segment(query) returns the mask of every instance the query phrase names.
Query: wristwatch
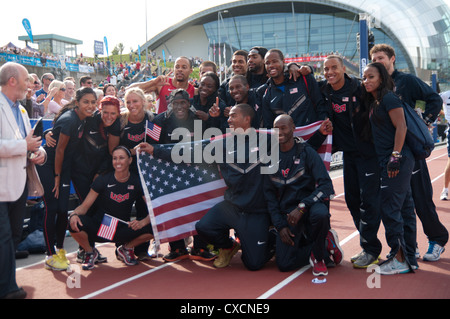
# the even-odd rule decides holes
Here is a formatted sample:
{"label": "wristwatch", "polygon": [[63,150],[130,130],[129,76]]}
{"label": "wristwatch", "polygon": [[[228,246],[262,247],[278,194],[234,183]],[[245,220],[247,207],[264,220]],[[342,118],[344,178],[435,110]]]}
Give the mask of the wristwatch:
{"label": "wristwatch", "polygon": [[306,206],[303,202],[302,202],[298,204],[298,208],[301,210],[304,210]]}

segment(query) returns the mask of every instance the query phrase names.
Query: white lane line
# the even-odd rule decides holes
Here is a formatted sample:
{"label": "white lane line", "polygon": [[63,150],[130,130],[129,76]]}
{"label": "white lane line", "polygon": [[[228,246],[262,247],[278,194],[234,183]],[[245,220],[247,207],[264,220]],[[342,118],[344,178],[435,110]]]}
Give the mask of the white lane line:
{"label": "white lane line", "polygon": [[[263,294],[259,297],[256,299],[266,299],[270,297],[277,292],[283,288],[306,271],[312,267],[310,265],[306,265],[297,271],[269,290]],[[359,234],[359,233],[360,232],[356,231],[350,235],[343,240],[338,243],[341,247]]]}
{"label": "white lane line", "polygon": [[124,280],[118,282],[112,285],[111,285],[87,295],[80,298],[78,299],[89,299],[111,290],[135,280],[167,267],[172,265],[179,261],[174,261],[176,262],[170,262],[144,272]]}

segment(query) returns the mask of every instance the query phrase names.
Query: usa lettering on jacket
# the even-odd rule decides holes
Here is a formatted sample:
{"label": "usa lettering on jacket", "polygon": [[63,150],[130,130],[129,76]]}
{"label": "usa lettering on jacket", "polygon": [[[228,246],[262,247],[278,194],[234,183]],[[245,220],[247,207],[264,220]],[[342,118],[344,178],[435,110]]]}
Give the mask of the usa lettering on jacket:
{"label": "usa lettering on jacket", "polygon": [[135,142],[139,142],[143,140],[145,136],[145,131],[144,133],[138,135],[134,135],[128,134],[127,137],[128,135],[128,140]]}
{"label": "usa lettering on jacket", "polygon": [[128,193],[124,195],[118,194],[114,194],[112,191],[110,194],[110,198],[115,201],[119,203],[124,202],[124,201],[129,199],[129,193]]}

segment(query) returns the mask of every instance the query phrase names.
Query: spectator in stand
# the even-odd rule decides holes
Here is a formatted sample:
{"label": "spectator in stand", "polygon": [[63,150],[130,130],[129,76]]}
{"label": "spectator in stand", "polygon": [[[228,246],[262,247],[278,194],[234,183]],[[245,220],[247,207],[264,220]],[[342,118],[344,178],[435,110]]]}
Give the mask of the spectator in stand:
{"label": "spectator in stand", "polygon": [[115,85],[111,84],[106,84],[103,88],[104,97],[105,96],[112,96],[117,97],[117,89]]}
{"label": "spectator in stand", "polygon": [[54,75],[50,73],[46,73],[41,77],[42,89],[36,92],[36,96],[39,97],[42,93],[46,98],[49,91],[49,87],[52,81],[56,80],[55,79]]}
{"label": "spectator in stand", "polygon": [[1,257],[0,268],[0,298],[11,299],[22,299],[26,297],[26,293],[23,288],[19,288],[16,282],[15,250],[21,239],[27,196],[43,196],[43,189],[36,172],[35,164],[42,165],[46,158],[45,152],[41,147],[41,138],[33,136],[28,116],[25,109],[21,107],[18,101],[25,98],[27,91],[28,73],[25,67],[9,61],[0,68],[0,85],[1,89],[0,96],[0,150],[1,174],[2,182],[0,186],[0,253]]}
{"label": "spectator in stand", "polygon": [[89,76],[82,76],[80,79],[80,88],[87,87],[93,88],[93,81],[91,77]]}
{"label": "spectator in stand", "polygon": [[48,119],[52,119],[58,114],[61,109],[65,104],[63,101],[65,96],[66,89],[64,83],[60,81],[54,80],[49,87],[49,93],[42,104],[43,104],[44,108],[44,118]]}
{"label": "spectator in stand", "polygon": [[65,94],[65,96],[62,102],[66,104],[71,102],[75,96],[75,90],[76,92],[75,86],[75,82],[72,80],[65,79],[63,83],[64,83],[66,89]]}

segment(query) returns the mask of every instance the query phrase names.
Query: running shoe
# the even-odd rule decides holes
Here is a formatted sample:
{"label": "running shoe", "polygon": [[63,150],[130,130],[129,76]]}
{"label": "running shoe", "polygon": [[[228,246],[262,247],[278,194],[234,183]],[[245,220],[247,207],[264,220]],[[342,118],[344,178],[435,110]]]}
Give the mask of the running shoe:
{"label": "running shoe", "polygon": [[131,266],[136,265],[138,264],[138,260],[136,258],[134,254],[134,249],[129,249],[125,247],[123,245],[118,248],[117,247],[118,258],[123,261],[126,265]]}
{"label": "running shoe", "polygon": [[328,275],[328,271],[324,261],[323,260],[319,261],[316,260],[313,254],[311,252],[310,263],[313,269],[312,271],[313,275],[318,276],[324,276]]}
{"label": "running shoe", "polygon": [[190,259],[194,260],[207,261],[211,261],[217,258],[217,256],[213,254],[208,250],[203,249],[199,248],[193,248],[190,253]]}
{"label": "running shoe", "polygon": [[443,190],[440,196],[440,200],[448,200],[448,189],[443,189]]}
{"label": "running shoe", "polygon": [[71,262],[67,259],[66,255],[67,253],[65,249],[61,248],[62,249],[57,249],[57,254],[61,260],[69,265],[70,263]]}
{"label": "running shoe", "polygon": [[353,267],[356,268],[363,269],[367,268],[371,265],[376,264],[378,264],[379,260],[379,259],[368,253],[364,251],[363,250],[353,262]]}
{"label": "running shoe", "polygon": [[98,255],[98,254],[94,249],[94,251],[90,253],[86,252],[84,253],[85,259],[83,263],[82,264],[82,269],[85,270],[90,270],[94,268],[95,264],[95,260],[97,259]]}
{"label": "running shoe", "polygon": [[162,258],[167,262],[171,262],[186,259],[190,258],[189,257],[189,253],[186,248],[182,249],[175,249],[174,251],[168,252],[170,253],[166,255]]}
{"label": "running shoe", "polygon": [[375,271],[380,274],[385,275],[401,274],[406,273],[410,273],[411,269],[407,263],[406,260],[402,262],[398,261],[395,257],[383,263],[378,267],[376,267]]}
{"label": "running shoe", "polygon": [[46,257],[45,264],[45,268],[50,270],[63,271],[68,269],[69,265],[65,262],[61,260],[57,254],[53,254],[55,255],[48,256]]}
{"label": "running shoe", "polygon": [[213,265],[217,268],[222,268],[227,267],[230,263],[233,256],[238,252],[240,248],[240,244],[236,241],[233,240],[233,244],[231,248],[225,249],[223,248],[219,249],[219,254]]}
{"label": "running shoe", "polygon": [[339,244],[339,241],[338,236],[335,230],[331,229],[328,232],[326,239],[327,241],[327,250],[332,257],[335,264],[335,265],[339,265],[342,262],[343,258],[343,251]]}
{"label": "running shoe", "polygon": [[427,253],[424,254],[423,259],[425,261],[437,261],[439,260],[441,255],[445,250],[446,249],[435,242],[434,241],[430,241]]}

